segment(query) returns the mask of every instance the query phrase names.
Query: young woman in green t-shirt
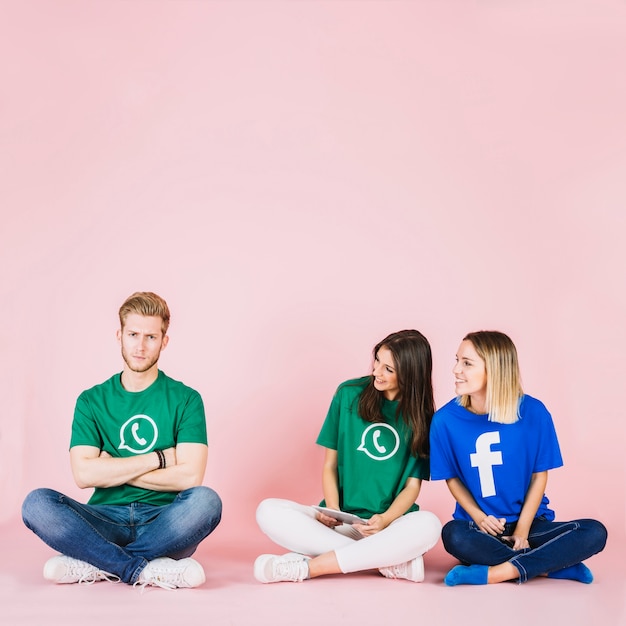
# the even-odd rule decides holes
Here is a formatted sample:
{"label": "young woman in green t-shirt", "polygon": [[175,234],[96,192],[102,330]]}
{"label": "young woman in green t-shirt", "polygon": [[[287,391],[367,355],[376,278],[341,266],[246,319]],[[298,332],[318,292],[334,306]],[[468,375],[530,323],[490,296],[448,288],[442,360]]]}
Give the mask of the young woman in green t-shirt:
{"label": "young woman in green t-shirt", "polygon": [[[373,351],[374,361],[371,375],[342,383],[336,392],[317,441],[325,450],[322,478],[325,511],[283,499],[265,499],[257,508],[257,521],[262,531],[278,544],[292,552],[282,556],[262,555],[255,562],[254,575],[261,582],[299,581],[324,575],[378,569],[383,576],[421,582],[424,577],[423,554],[435,545],[440,535],[441,523],[434,514],[420,510],[416,503],[422,480],[429,478],[428,439],[434,404],[431,378],[432,364],[430,345],[422,334],[414,330],[404,330],[390,335],[377,344]],[[343,522],[344,516],[326,509],[352,514],[357,517]]]}

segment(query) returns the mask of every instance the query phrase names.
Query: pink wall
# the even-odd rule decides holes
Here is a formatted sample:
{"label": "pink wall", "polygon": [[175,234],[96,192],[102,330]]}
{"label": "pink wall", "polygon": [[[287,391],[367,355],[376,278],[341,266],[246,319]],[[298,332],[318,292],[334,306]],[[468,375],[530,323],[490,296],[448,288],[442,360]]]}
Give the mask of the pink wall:
{"label": "pink wall", "polygon": [[[428,335],[434,349],[437,402],[441,406],[453,393],[450,371],[458,342],[469,329],[494,328],[509,332],[519,347],[526,389],[553,410],[567,466],[553,473],[548,492],[562,517],[590,515],[606,520],[612,531],[623,534],[625,502],[623,390],[626,160],[626,5],[606,0],[570,0],[559,2],[155,2],[4,1],[0,23],[0,166],[1,358],[0,487],[7,505],[0,510],[1,521],[16,520],[23,495],[34,486],[51,486],[85,498],[72,484],[66,450],[73,407],[77,393],[121,369],[115,335],[117,306],[134,289],[153,289],[167,298],[173,313],[170,344],[162,359],[163,370],[197,388],[206,400],[211,446],[206,482],[221,492],[226,506],[222,538],[253,527],[255,503],[271,494],[313,502],[319,495],[320,452],[313,443],[337,383],[368,371],[371,345],[391,331],[414,326]],[[453,507],[444,485],[425,485],[423,504],[446,519]]]}

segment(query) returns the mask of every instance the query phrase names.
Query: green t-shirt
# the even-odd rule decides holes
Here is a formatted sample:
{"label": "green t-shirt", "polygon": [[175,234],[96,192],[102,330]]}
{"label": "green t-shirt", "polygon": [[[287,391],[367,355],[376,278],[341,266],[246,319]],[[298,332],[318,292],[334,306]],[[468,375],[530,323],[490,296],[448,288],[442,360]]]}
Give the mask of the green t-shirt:
{"label": "green t-shirt", "polygon": [[[173,447],[180,443],[196,443],[207,444],[206,423],[203,403],[199,393],[159,371],[157,379],[151,386],[140,392],[130,392],[125,390],[121,383],[121,374],[117,374],[106,381],[83,392],[77,400],[72,428],[70,447],[81,445],[93,446],[105,451],[113,457],[127,457]],[[116,487],[96,488],[90,500],[89,504],[127,504],[133,502],[162,505],[171,503],[178,492],[160,492],[136,487],[125,484]]]}
{"label": "green t-shirt", "polygon": [[[338,387],[317,440],[317,444],[337,451],[340,508],[365,518],[384,512],[403,489],[409,476],[429,480],[429,463],[427,459],[413,456],[410,450],[410,432],[401,416],[397,415],[398,401],[383,400],[382,413],[385,421],[380,423],[368,423],[357,414],[359,397],[372,377],[367,377],[346,381]],[[409,510],[414,511],[419,508],[415,503]]]}

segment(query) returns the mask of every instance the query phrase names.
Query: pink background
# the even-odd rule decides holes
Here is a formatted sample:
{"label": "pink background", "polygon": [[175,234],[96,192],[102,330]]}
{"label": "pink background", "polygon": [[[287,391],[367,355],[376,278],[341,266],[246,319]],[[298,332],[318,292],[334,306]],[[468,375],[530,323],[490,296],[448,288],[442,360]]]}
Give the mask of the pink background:
{"label": "pink background", "polygon": [[[80,596],[42,583],[39,568],[51,552],[20,525],[19,506],[29,489],[48,485],[85,500],[71,480],[67,450],[74,403],[79,392],[122,369],[115,336],[117,307],[134,290],[154,290],[166,298],[172,311],[171,339],[161,369],[202,392],[209,420],[210,460],[205,482],[223,495],[224,523],[206,543],[206,563],[214,549],[228,570],[230,556],[240,558],[240,583],[257,613],[228,618],[234,623],[262,623],[260,608],[281,592],[252,582],[251,561],[259,550],[276,549],[260,535],[252,517],[259,499],[275,495],[312,503],[319,498],[321,451],[313,444],[337,383],[368,372],[371,346],[391,331],[414,326],[432,341],[437,405],[453,396],[451,366],[464,332],[491,327],[509,333],[518,346],[526,392],[543,400],[553,413],[567,465],[552,473],[547,490],[560,518],[596,516],[610,528],[609,547],[590,563],[598,581],[590,588],[548,580],[502,590],[445,590],[440,578],[451,563],[439,547],[433,555],[433,583],[451,612],[450,598],[502,598],[547,590],[540,598],[561,598],[571,624],[586,617],[584,606],[611,606],[607,624],[620,623],[624,590],[624,383],[626,136],[626,4],[610,0],[385,2],[3,1],[0,5],[0,264],[1,323],[0,521],[5,549],[32,559],[16,579],[7,563],[0,567],[17,615],[24,621],[22,599],[37,589],[49,611]],[[446,522],[453,506],[444,484],[426,484],[419,502]],[[349,577],[330,584],[348,594]],[[328,582],[301,585],[314,595]],[[363,576],[373,590],[392,588]]]}

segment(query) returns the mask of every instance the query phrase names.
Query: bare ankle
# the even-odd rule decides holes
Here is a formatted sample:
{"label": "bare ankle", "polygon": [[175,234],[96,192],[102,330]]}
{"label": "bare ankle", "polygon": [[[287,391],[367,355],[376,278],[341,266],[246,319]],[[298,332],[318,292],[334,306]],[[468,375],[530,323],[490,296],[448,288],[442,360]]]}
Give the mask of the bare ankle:
{"label": "bare ankle", "polygon": [[519,573],[516,567],[509,562],[505,562],[498,565],[489,567],[488,570],[488,584],[498,583],[519,578]]}

